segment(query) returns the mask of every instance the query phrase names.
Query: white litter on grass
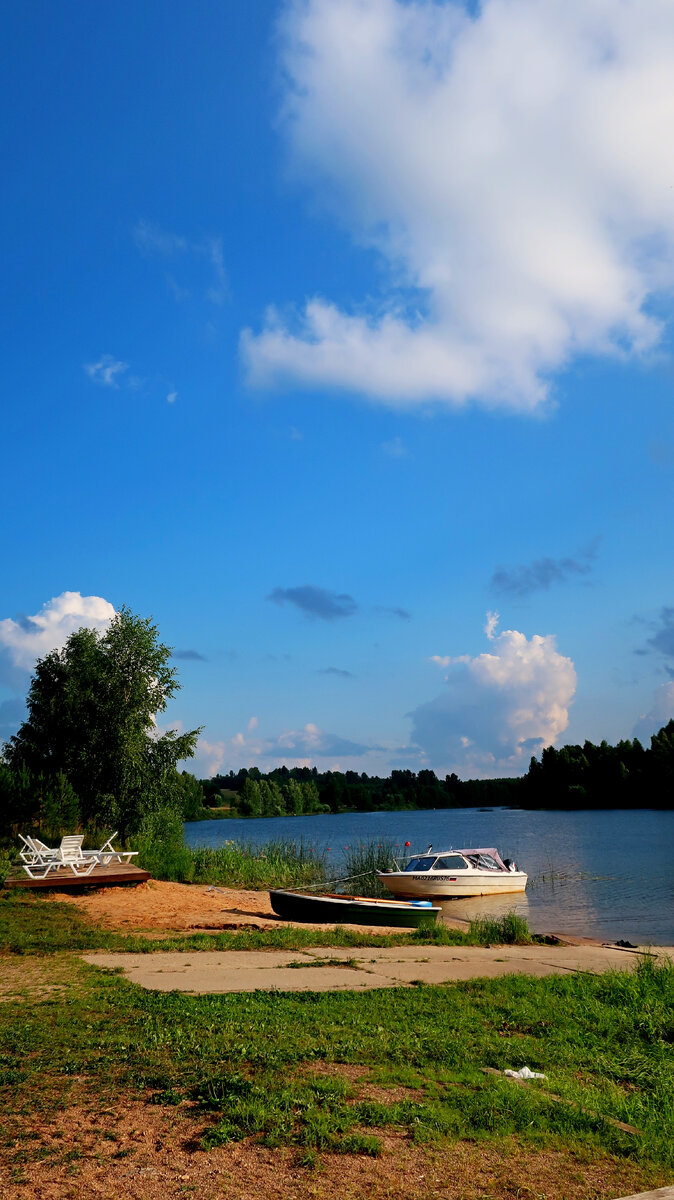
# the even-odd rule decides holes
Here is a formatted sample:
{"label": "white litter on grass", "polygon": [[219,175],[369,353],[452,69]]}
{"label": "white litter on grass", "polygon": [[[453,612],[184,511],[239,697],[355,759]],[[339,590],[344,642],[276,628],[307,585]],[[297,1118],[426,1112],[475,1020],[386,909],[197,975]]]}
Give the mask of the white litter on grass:
{"label": "white litter on grass", "polygon": [[505,1076],[522,1080],[545,1079],[546,1075],[539,1072],[532,1072],[526,1065],[517,1071],[511,1069],[507,1069],[503,1072]]}

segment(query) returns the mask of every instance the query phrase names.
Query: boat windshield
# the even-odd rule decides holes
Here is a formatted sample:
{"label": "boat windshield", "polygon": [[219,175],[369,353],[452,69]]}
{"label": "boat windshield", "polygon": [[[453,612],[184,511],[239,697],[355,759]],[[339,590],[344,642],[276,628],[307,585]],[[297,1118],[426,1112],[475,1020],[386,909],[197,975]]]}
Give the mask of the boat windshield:
{"label": "boat windshield", "polygon": [[422,856],[410,860],[404,868],[405,872],[422,872],[429,871],[435,861],[435,856]]}
{"label": "boat windshield", "polygon": [[440,871],[455,871],[468,869],[468,865],[462,856],[455,854],[450,855],[444,855],[436,859],[433,870]]}
{"label": "boat windshield", "polygon": [[480,869],[487,870],[503,870],[492,856],[488,854],[478,854],[480,855],[471,856],[471,861],[474,866]]}

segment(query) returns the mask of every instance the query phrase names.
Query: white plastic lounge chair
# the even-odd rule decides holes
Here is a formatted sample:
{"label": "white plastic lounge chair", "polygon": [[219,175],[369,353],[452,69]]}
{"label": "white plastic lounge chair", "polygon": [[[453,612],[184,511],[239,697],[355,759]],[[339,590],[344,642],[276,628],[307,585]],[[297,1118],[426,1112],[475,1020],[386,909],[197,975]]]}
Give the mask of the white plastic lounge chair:
{"label": "white plastic lounge chair", "polygon": [[19,852],[23,862],[23,868],[30,878],[36,879],[45,878],[51,870],[56,870],[59,864],[58,859],[58,851],[48,847],[38,839],[28,836],[19,835],[25,844],[24,849]]}
{"label": "white plastic lounge chair", "polygon": [[135,851],[116,850],[112,840],[118,835],[115,831],[103,844],[100,849],[82,850],[83,835],[68,835],[63,837],[58,848],[52,849],[38,839],[29,836],[19,835],[24,846],[20,853],[24,870],[33,879],[45,878],[52,871],[69,867],[73,874],[79,876],[88,876],[97,865],[108,865],[114,861],[129,864],[131,859],[139,853]]}
{"label": "white plastic lounge chair", "polygon": [[19,856],[23,862],[31,865],[42,864],[53,859],[57,854],[57,850],[51,848],[47,846],[37,838],[26,836],[19,834],[20,840],[24,843],[24,847],[20,851]]}
{"label": "white plastic lounge chair", "polygon": [[96,853],[98,860],[102,865],[109,865],[113,860],[122,863],[125,859],[128,866],[132,857],[138,855],[137,851],[116,850],[112,844],[114,838],[118,836],[116,831],[104,843],[100,850],[88,852],[84,851],[85,854],[90,853]]}
{"label": "white plastic lounge chair", "polygon": [[24,869],[31,878],[38,879],[45,878],[52,871],[57,871],[68,866],[74,875],[88,876],[98,862],[97,856],[85,857],[81,847],[84,835],[71,835],[63,837],[60,846],[53,850],[36,839],[20,835],[28,848],[21,853],[26,860],[23,864]]}
{"label": "white plastic lounge chair", "polygon": [[73,874],[80,876],[89,875],[99,861],[97,856],[86,854],[82,850],[83,835],[71,835],[63,837],[57,852],[56,862],[58,866],[69,866]]}
{"label": "white plastic lounge chair", "polygon": [[81,854],[84,859],[88,859],[93,858],[102,865],[109,865],[111,862],[116,861],[122,863],[125,859],[128,864],[133,856],[137,855],[138,851],[129,851],[117,849],[112,845],[114,838],[118,836],[116,830],[103,844],[100,849],[88,850],[81,850]]}

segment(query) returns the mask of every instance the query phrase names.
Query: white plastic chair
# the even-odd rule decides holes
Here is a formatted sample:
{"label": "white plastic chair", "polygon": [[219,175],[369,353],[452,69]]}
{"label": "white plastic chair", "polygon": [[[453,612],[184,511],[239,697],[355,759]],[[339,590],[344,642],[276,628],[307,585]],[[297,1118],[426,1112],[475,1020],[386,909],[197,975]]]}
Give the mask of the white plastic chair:
{"label": "white plastic chair", "polygon": [[57,852],[56,862],[58,866],[69,866],[74,875],[81,876],[89,875],[99,861],[97,855],[90,855],[82,851],[83,835],[70,835],[63,837]]}
{"label": "white plastic chair", "polygon": [[125,859],[128,866],[132,857],[137,855],[138,851],[128,851],[115,849],[112,844],[114,838],[118,836],[116,830],[103,844],[101,848],[95,851],[82,851],[86,855],[96,855],[97,858],[101,865],[109,865],[113,860],[122,863]]}
{"label": "white plastic chair", "polygon": [[24,847],[20,852],[20,857],[23,861],[23,868],[30,878],[36,879],[45,878],[51,870],[57,869],[59,864],[58,859],[59,851],[48,847],[38,839],[29,836],[18,835],[24,843]]}
{"label": "white plastic chair", "polygon": [[20,850],[19,856],[24,863],[34,864],[46,862],[53,858],[57,854],[57,850],[50,848],[38,839],[19,834],[19,837],[24,844],[24,848]]}

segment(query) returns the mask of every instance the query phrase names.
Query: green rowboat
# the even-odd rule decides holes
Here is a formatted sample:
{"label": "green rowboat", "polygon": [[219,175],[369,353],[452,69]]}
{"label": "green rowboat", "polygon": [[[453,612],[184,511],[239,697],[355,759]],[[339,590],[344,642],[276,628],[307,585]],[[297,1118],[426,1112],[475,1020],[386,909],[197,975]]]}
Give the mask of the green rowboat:
{"label": "green rowboat", "polygon": [[273,910],[280,917],[291,921],[321,924],[354,924],[372,926],[417,928],[422,924],[433,924],[436,920],[441,908],[432,906],[431,901],[411,901],[378,899],[348,895],[318,895],[282,890],[270,890],[269,895]]}

